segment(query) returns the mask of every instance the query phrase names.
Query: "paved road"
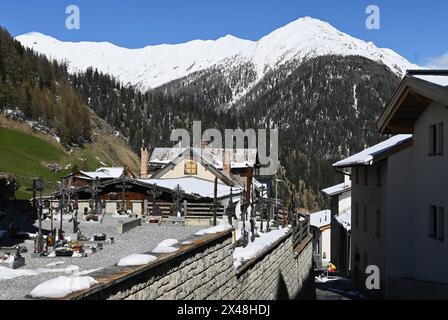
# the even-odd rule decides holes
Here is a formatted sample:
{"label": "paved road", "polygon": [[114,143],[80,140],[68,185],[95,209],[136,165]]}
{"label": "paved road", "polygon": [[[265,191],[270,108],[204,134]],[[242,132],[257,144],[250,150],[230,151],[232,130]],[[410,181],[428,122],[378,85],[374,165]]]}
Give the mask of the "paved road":
{"label": "paved road", "polygon": [[354,283],[350,279],[338,277],[330,277],[326,278],[316,279],[315,283],[316,287],[316,300],[360,300],[365,299],[364,295],[357,289]]}

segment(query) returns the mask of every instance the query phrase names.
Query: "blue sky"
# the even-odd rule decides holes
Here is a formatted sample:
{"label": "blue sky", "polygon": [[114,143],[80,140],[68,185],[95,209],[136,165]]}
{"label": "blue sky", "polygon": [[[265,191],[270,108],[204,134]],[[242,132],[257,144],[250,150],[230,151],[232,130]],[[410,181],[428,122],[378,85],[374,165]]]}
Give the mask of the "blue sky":
{"label": "blue sky", "polygon": [[[256,40],[277,28],[303,16],[310,16],[327,21],[340,30],[358,38],[373,42],[379,46],[393,49],[414,63],[425,65],[432,59],[448,66],[448,0],[409,1],[399,0],[283,0],[271,1],[259,0],[225,0],[221,1],[205,0],[129,0],[125,1],[85,0],[17,0],[15,1],[2,1],[0,12],[0,24],[8,29],[14,36],[33,31],[44,33],[62,40],[75,41],[108,41],[121,46],[133,48],[154,44],[183,42],[195,39],[215,39],[228,34],[247,39]],[[70,4],[78,5],[81,12],[81,30],[66,30],[65,25],[66,16],[65,9]],[[380,8],[381,30],[370,30],[365,27],[366,7],[373,4]]]}

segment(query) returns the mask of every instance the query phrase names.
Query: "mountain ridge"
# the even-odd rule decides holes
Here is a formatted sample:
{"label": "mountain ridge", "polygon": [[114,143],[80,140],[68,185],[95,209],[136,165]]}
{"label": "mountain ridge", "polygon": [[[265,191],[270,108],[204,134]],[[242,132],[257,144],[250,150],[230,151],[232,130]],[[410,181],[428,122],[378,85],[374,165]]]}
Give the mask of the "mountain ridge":
{"label": "mountain ridge", "polygon": [[84,71],[91,67],[115,77],[124,84],[134,86],[144,91],[162,86],[170,82],[213,67],[234,68],[244,64],[252,64],[257,78],[244,90],[247,91],[263,78],[266,73],[292,60],[304,62],[314,57],[329,55],[358,55],[386,65],[398,76],[402,76],[407,68],[419,68],[389,48],[377,48],[373,43],[360,40],[338,30],[326,22],[309,17],[303,17],[277,29],[256,41],[241,39],[229,34],[214,40],[195,40],[178,44],[163,44],[134,49],[128,49],[117,46],[109,42],[63,42],[51,37],[34,32],[16,37],[23,45],[57,60],[67,62],[70,72]]}

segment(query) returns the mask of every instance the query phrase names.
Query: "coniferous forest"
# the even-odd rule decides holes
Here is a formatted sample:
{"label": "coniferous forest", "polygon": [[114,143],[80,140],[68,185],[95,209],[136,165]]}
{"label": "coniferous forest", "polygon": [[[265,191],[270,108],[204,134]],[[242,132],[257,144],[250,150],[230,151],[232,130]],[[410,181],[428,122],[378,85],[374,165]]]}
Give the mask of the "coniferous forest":
{"label": "coniferous forest", "polygon": [[65,144],[81,144],[90,140],[91,130],[90,114],[88,109],[77,92],[73,89],[69,81],[66,65],[50,61],[45,57],[25,48],[17,41],[13,39],[5,29],[0,29],[0,110],[9,110],[19,114],[28,120],[36,121],[41,125],[53,129]]}

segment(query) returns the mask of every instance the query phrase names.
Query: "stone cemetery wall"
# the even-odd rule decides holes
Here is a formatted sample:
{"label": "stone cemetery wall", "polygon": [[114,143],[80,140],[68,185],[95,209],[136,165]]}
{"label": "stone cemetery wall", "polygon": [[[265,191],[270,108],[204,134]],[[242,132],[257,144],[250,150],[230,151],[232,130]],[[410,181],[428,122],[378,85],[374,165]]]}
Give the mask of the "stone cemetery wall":
{"label": "stone cemetery wall", "polygon": [[293,248],[291,232],[289,233],[251,260],[246,262],[235,270],[233,256],[232,230],[215,234],[188,239],[192,242],[182,245],[179,251],[173,253],[156,255],[159,259],[147,265],[136,267],[123,267],[113,266],[91,274],[99,283],[90,289],[72,294],[65,299],[125,299],[129,300],[142,299],[193,299],[197,300],[202,299],[292,299],[297,297],[304,288],[305,279],[312,275],[312,245],[310,236],[300,243],[297,248]]}

